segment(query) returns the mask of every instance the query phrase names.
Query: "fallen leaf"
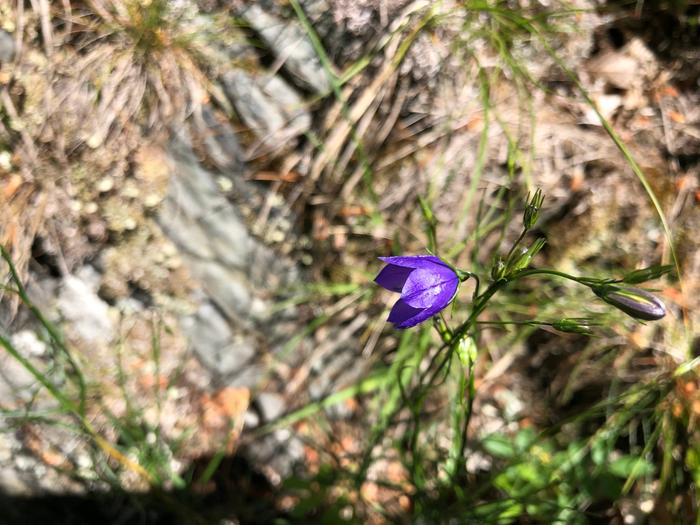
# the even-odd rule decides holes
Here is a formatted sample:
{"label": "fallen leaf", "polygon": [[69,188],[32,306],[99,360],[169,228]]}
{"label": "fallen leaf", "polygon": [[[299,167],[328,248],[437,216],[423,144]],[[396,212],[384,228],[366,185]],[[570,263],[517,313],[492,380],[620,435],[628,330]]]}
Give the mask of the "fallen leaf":
{"label": "fallen leaf", "polygon": [[674,87],[669,85],[665,85],[661,90],[661,94],[664,96],[669,97],[676,98],[680,95],[679,94],[678,90]]}
{"label": "fallen leaf", "polygon": [[686,122],[684,115],[678,112],[673,110],[669,110],[668,115],[674,122],[682,124]]}
{"label": "fallen leaf", "polygon": [[19,174],[14,174],[9,177],[9,179],[3,186],[3,196],[5,200],[9,200],[17,191],[22,184],[23,180]]}
{"label": "fallen leaf", "polygon": [[248,388],[244,388],[226,387],[217,393],[214,398],[214,402],[218,404],[226,415],[232,419],[237,419],[241,417],[248,408],[250,400],[250,392]]}

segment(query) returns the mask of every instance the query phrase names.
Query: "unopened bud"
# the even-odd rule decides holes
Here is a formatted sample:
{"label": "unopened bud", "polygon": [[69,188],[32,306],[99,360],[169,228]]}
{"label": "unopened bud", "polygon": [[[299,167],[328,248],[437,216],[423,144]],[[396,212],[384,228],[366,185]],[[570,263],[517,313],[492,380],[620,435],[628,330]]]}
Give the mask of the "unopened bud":
{"label": "unopened bud", "polygon": [[538,238],[528,249],[524,251],[510,264],[506,273],[509,274],[527,268],[530,264],[534,256],[542,249],[546,242],[545,238]]}
{"label": "unopened bud", "polygon": [[435,316],[433,319],[434,325],[440,336],[443,341],[447,342],[451,341],[452,337],[452,333],[447,326],[444,320],[441,316]]}
{"label": "unopened bud", "polygon": [[506,266],[504,261],[499,257],[494,263],[491,270],[491,277],[493,281],[500,281],[504,279],[506,274]]}
{"label": "unopened bud", "polygon": [[471,367],[476,360],[478,352],[475,340],[470,336],[463,336],[457,343],[455,347],[458,357],[463,365],[466,367]]}
{"label": "unopened bud", "polygon": [[540,210],[544,200],[544,196],[541,190],[537,189],[531,199],[529,193],[526,199],[526,205],[523,216],[523,224],[525,229],[529,229],[533,228],[537,221]]}
{"label": "unopened bud", "polygon": [[659,298],[644,290],[631,287],[622,287],[615,285],[601,285],[592,288],[593,292],[604,301],[631,316],[637,319],[644,320],[657,320],[663,318],[666,313],[666,308]]}
{"label": "unopened bud", "polygon": [[587,319],[567,318],[563,318],[550,324],[551,326],[557,330],[563,332],[590,335],[593,333],[591,329],[591,322]]}

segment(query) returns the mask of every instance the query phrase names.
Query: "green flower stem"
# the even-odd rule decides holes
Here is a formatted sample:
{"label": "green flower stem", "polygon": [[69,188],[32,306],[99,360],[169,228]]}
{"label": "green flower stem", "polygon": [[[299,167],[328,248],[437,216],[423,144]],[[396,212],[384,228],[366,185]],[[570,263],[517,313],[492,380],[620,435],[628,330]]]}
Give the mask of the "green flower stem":
{"label": "green flower stem", "polygon": [[[479,323],[478,318],[494,295],[512,281],[525,277],[539,275],[551,275],[571,280],[586,286],[592,286],[603,282],[599,280],[582,277],[578,277],[554,270],[542,269],[533,269],[519,272],[510,278],[492,282],[482,294],[474,293],[473,308],[469,318],[452,333],[451,340],[447,341],[443,338],[444,345],[435,355],[420,382],[424,386],[419,389],[420,394],[433,387],[437,379],[444,369],[450,363],[457,346],[464,337]],[[469,397],[466,407],[462,428],[458,457],[463,457],[466,447],[468,429],[472,414],[473,402],[476,396],[475,377],[475,363],[471,363],[467,377]],[[532,324],[551,325],[551,323],[531,321],[516,322],[494,322],[490,324]],[[433,364],[443,348],[448,348],[439,364],[433,369]],[[520,237],[516,242],[508,256],[509,259],[528,230],[524,230]],[[433,370],[427,382],[423,384],[423,381],[431,369]],[[456,468],[452,473],[451,480],[458,474]]]}
{"label": "green flower stem", "polygon": [[[473,405],[476,394],[475,379],[475,373],[476,363],[470,360],[468,383],[467,383],[469,395],[466,413],[465,415],[460,442],[460,449],[458,457],[463,458],[465,454],[469,426],[473,412]],[[461,461],[459,465],[462,465]]]}
{"label": "green flower stem", "polygon": [[[427,368],[421,377],[419,384],[424,385],[419,391],[419,396],[428,389],[433,387],[439,375],[450,362],[457,345],[460,341],[474,326],[478,317],[484,310],[488,302],[495,293],[508,283],[504,280],[492,283],[482,295],[478,297],[474,303],[475,305],[469,318],[456,330],[452,334],[452,338],[450,342],[444,342],[443,346],[436,352]],[[433,364],[436,362],[437,358],[445,348],[448,348],[438,366],[433,369]],[[424,381],[432,369],[432,373],[426,383]]]}
{"label": "green flower stem", "polygon": [[476,324],[481,325],[493,325],[497,326],[510,325],[520,325],[541,326],[546,325],[548,326],[552,324],[551,322],[538,321],[532,320],[523,320],[521,321],[476,321]]}
{"label": "green flower stem", "polygon": [[[473,301],[473,307],[468,319],[452,332],[449,339],[442,337],[443,345],[433,356],[427,370],[420,376],[418,394],[419,400],[429,389],[434,387],[439,376],[446,368],[445,377],[449,371],[449,366],[455,351],[461,340],[478,324],[499,324],[550,325],[553,323],[534,321],[492,322],[479,322],[478,318],[485,309],[488,303],[495,294],[511,282],[524,277],[543,275],[549,275],[571,280],[580,284],[591,287],[606,282],[602,280],[575,276],[554,270],[544,269],[533,269],[521,271],[508,278],[492,282],[482,294],[478,294],[478,279]],[[475,363],[471,362],[469,367],[467,381],[460,390],[468,389],[468,398],[462,423],[458,454],[453,459],[463,458],[466,449],[467,435],[473,409],[473,403],[476,395],[475,378]],[[512,247],[507,260],[511,258],[517,246],[527,232],[526,228]],[[451,467],[450,479],[455,479],[461,467],[454,463]],[[449,349],[443,355],[442,360],[434,367],[438,358],[445,348]]]}
{"label": "green flower stem", "polygon": [[434,325],[440,336],[444,344],[449,344],[452,340],[452,332],[442,314],[442,312],[433,318]]}
{"label": "green flower stem", "polygon": [[508,266],[515,251],[518,246],[524,238],[528,231],[525,227],[516,241],[515,241],[510,250],[505,260],[506,267],[507,266]]}
{"label": "green flower stem", "polygon": [[477,275],[476,274],[472,274],[475,280],[475,288],[472,297],[472,302],[474,303],[479,295],[480,287],[480,281]]}
{"label": "green flower stem", "polygon": [[559,277],[570,280],[589,287],[609,282],[608,280],[603,280],[584,277],[579,277],[555,270],[547,269],[532,269],[528,270],[524,270],[517,273],[510,279],[511,281],[525,277],[536,275],[550,275]]}
{"label": "green flower stem", "polygon": [[458,341],[473,327],[478,317],[484,310],[489,300],[502,288],[506,285],[508,281],[503,280],[499,281],[493,282],[482,295],[478,296],[474,302],[474,307],[469,317],[454,333],[453,341]]}

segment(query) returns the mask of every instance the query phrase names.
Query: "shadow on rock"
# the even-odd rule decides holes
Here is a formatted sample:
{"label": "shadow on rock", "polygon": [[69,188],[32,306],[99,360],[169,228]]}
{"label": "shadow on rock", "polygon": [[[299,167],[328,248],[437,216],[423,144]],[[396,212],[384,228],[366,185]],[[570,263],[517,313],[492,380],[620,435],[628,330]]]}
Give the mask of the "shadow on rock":
{"label": "shadow on rock", "polygon": [[[17,496],[0,493],[0,523],[7,525],[33,524],[78,525],[90,524],[119,525],[143,524],[148,525],[198,525],[227,523],[254,524],[272,523],[285,516],[275,506],[274,490],[263,474],[254,470],[246,459],[240,456],[230,456],[223,459],[214,473],[206,483],[194,483],[186,490],[161,491],[133,494],[118,490],[105,492],[94,492],[81,495],[65,495],[57,494],[29,496]],[[212,457],[202,457],[195,461],[186,472],[186,480],[200,480],[211,461]]]}

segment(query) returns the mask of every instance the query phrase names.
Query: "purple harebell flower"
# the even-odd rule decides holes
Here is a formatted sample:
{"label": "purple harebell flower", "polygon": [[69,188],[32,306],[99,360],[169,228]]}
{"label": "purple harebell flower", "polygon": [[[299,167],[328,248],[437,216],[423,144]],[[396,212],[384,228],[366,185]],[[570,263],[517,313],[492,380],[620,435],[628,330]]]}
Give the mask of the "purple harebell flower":
{"label": "purple harebell flower", "polygon": [[388,265],[374,278],[376,283],[389,290],[401,293],[401,297],[392,308],[388,320],[398,328],[408,328],[416,325],[432,317],[449,305],[452,301],[457,291],[460,280],[454,270],[436,256],[428,255],[413,256],[378,257]]}

